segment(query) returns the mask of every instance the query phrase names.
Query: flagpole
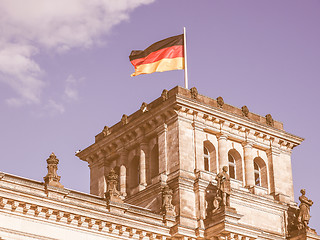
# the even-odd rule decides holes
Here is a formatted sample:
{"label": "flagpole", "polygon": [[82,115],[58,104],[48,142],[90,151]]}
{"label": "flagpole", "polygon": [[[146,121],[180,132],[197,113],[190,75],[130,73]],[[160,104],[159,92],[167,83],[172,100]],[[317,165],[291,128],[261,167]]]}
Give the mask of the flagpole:
{"label": "flagpole", "polygon": [[185,72],[184,70],[185,74],[185,88],[188,89],[188,80],[187,65],[187,52],[186,48],[187,50],[186,41],[186,29],[184,26],[184,68]]}

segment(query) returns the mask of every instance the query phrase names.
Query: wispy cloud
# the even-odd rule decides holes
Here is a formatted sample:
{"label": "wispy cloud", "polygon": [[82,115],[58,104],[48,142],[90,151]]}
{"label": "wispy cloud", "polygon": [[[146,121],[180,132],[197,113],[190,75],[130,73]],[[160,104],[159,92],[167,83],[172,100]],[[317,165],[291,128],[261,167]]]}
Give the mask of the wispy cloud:
{"label": "wispy cloud", "polygon": [[78,87],[79,83],[83,81],[84,80],[83,78],[77,79],[72,76],[74,75],[69,75],[65,82],[64,99],[68,100],[72,100],[73,101],[78,100]]}
{"label": "wispy cloud", "polygon": [[57,114],[63,114],[65,112],[65,108],[63,104],[57,102],[51,99],[50,99],[46,105],[44,107],[44,111],[45,113],[51,115],[49,116],[53,116]]}
{"label": "wispy cloud", "polygon": [[[109,33],[113,26],[129,18],[129,13],[140,5],[152,3],[155,0],[94,0],[90,1],[86,0],[30,0],[26,1],[20,0],[0,0],[0,82],[7,84],[16,92],[17,96],[6,100],[9,105],[37,104],[41,103],[42,96],[42,92],[46,85],[42,77],[45,71],[35,59],[35,56],[43,49],[50,52],[54,52],[63,53],[73,48],[88,48],[102,41],[102,37]],[[71,81],[69,86],[64,93],[71,99],[76,99],[79,95],[72,87]]]}

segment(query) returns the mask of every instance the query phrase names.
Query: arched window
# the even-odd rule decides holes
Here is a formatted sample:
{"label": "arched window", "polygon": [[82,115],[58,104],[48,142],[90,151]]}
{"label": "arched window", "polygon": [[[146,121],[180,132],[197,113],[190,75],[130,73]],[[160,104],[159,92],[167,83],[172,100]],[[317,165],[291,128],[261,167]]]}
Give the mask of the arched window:
{"label": "arched window", "polygon": [[155,145],[152,150],[151,153],[151,178],[155,177],[159,175],[159,155],[158,144],[155,144]]}
{"label": "arched window", "polygon": [[210,171],[216,173],[217,173],[217,168],[216,155],[216,151],[214,145],[208,140],[207,140],[203,142],[203,169],[206,171]]}
{"label": "arched window", "polygon": [[236,163],[234,158],[229,152],[228,157],[229,173],[230,178],[236,179]]}
{"label": "arched window", "polygon": [[203,150],[204,152],[204,170],[209,171],[210,169],[210,157],[209,150],[204,146]]}
{"label": "arched window", "polygon": [[235,149],[234,148],[228,151],[228,160],[229,174],[230,178],[236,179],[242,181],[243,179],[243,169],[241,156],[239,152]]}
{"label": "arched window", "polygon": [[263,187],[268,188],[268,179],[267,175],[268,175],[267,171],[267,167],[265,162],[261,157],[257,157],[255,158],[254,159],[254,173],[255,185]]}
{"label": "arched window", "polygon": [[254,162],[254,173],[255,185],[257,186],[261,186],[261,177],[260,168],[256,162]]}

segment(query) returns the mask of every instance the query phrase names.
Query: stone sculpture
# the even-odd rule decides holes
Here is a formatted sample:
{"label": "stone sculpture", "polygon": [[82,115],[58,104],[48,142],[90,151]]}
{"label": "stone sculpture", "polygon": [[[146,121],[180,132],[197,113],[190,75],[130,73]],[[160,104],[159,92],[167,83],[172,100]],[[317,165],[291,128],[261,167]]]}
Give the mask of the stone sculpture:
{"label": "stone sculpture", "polygon": [[222,97],[220,96],[216,99],[217,101],[218,107],[222,108],[224,104],[224,101]]}
{"label": "stone sculpture", "polygon": [[111,169],[107,177],[107,190],[105,194],[105,196],[107,200],[108,203],[110,203],[110,201],[115,202],[123,202],[120,196],[120,193],[117,189],[118,181],[118,176],[114,170],[115,169]]}
{"label": "stone sculpture", "polygon": [[264,117],[266,117],[266,121],[267,125],[272,126],[273,128],[274,124],[274,121],[271,114],[268,114]]}
{"label": "stone sculpture", "polygon": [[168,90],[164,89],[162,92],[161,96],[163,101],[166,101],[168,98]]}
{"label": "stone sculpture", "polygon": [[243,106],[241,107],[243,108],[241,108],[243,116],[248,117],[249,113],[249,110],[247,106],[245,105]]}
{"label": "stone sculpture", "polygon": [[162,211],[163,215],[170,216],[175,216],[175,208],[173,204],[172,205],[172,200],[173,192],[169,187],[168,185],[165,185],[162,190],[162,204],[161,213]]}
{"label": "stone sculpture", "polygon": [[231,192],[230,177],[227,172],[228,172],[228,168],[227,166],[223,166],[222,170],[216,177],[218,191],[217,194],[217,199],[221,198],[219,206],[225,206],[229,207],[230,206],[230,202],[229,200]]}
{"label": "stone sculpture", "polygon": [[140,109],[143,113],[148,111],[148,104],[144,102],[143,102],[140,108]]}
{"label": "stone sculpture", "polygon": [[107,126],[105,126],[102,132],[104,137],[109,135],[110,133],[109,127]]}
{"label": "stone sculpture", "polygon": [[128,116],[125,114],[124,113],[121,119],[122,125],[126,125],[128,122]]}
{"label": "stone sculpture", "polygon": [[300,191],[302,195],[299,198],[300,202],[301,202],[299,206],[298,223],[298,228],[299,230],[304,229],[310,229],[308,226],[310,218],[310,208],[313,204],[313,201],[309,199],[305,196],[306,192],[305,189],[301,189]]}
{"label": "stone sculpture", "polygon": [[191,96],[193,99],[197,99],[198,93],[198,91],[196,87],[192,87],[190,90],[191,94]]}
{"label": "stone sculpture", "polygon": [[59,162],[59,161],[54,153],[52,151],[52,153],[46,161],[47,161],[47,166],[48,172],[46,176],[44,177],[45,185],[46,185],[63,188],[63,185],[59,182],[61,177],[59,175],[58,177],[57,171],[58,167],[57,166]]}

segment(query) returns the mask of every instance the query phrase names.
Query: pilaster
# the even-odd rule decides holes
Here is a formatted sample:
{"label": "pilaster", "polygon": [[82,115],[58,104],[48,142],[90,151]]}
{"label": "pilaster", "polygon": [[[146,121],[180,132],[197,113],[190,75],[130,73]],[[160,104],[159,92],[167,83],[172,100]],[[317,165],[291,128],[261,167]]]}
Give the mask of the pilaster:
{"label": "pilaster", "polygon": [[220,133],[216,135],[218,140],[218,154],[219,166],[220,170],[219,170],[220,172],[223,166],[228,166],[228,158],[227,143],[228,135],[224,133]]}
{"label": "pilaster", "polygon": [[252,150],[253,142],[249,141],[246,141],[242,143],[244,154],[244,164],[245,170],[244,168],[245,174],[245,187],[250,188],[254,186],[255,186],[254,173],[254,166]]}
{"label": "pilaster", "polygon": [[144,142],[143,142],[141,143],[140,144],[140,176],[139,191],[143,190],[147,186],[146,177],[146,159],[148,151],[148,144]]}
{"label": "pilaster", "polygon": [[168,129],[167,124],[163,123],[157,130],[158,141],[159,155],[159,172],[161,173],[165,173],[165,175],[168,171],[168,167],[167,146],[167,133]]}

